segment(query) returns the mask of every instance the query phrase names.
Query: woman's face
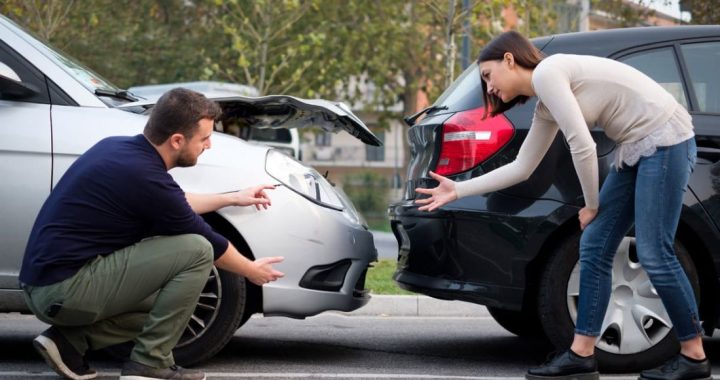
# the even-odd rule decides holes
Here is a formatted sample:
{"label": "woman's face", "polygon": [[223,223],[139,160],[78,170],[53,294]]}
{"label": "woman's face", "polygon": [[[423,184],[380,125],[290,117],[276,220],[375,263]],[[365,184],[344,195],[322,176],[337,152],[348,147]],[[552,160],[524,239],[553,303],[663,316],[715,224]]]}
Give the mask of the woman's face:
{"label": "woman's face", "polygon": [[488,94],[497,96],[505,103],[509,102],[518,95],[517,88],[515,84],[514,61],[511,54],[506,53],[504,59],[498,60],[484,61],[480,63],[480,71],[481,79],[485,81]]}

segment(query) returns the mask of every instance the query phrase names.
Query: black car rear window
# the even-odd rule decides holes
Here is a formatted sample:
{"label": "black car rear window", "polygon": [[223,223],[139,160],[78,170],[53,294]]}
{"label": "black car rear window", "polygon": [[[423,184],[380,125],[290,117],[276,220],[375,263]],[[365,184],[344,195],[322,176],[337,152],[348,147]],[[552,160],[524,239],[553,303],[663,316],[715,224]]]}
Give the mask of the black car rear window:
{"label": "black car rear window", "polygon": [[447,107],[447,112],[454,112],[477,108],[483,105],[481,82],[477,63],[473,63],[456,79],[450,87],[445,90],[435,103],[436,106],[443,106]]}

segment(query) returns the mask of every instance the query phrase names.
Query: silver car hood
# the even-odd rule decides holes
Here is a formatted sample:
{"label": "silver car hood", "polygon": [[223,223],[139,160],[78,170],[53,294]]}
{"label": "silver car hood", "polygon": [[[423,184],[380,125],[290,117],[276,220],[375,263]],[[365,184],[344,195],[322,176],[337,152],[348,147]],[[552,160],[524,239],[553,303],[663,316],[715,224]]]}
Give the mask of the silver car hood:
{"label": "silver car hood", "polygon": [[[343,129],[363,142],[370,145],[381,146],[381,142],[358,117],[354,115],[347,105],[341,102],[333,102],[321,99],[303,99],[285,95],[268,95],[270,96],[254,97],[235,96],[211,98],[222,106],[224,119],[232,119],[240,121],[245,125],[257,128],[292,128],[317,127],[329,132],[336,132]],[[146,100],[124,104],[117,108],[145,107],[154,104],[156,100]]]}

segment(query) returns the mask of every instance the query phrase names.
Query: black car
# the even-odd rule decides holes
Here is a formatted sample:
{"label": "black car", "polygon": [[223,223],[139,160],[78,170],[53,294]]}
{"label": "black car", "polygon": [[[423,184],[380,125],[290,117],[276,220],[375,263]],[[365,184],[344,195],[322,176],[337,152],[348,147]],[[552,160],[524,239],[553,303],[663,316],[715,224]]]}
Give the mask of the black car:
{"label": "black car", "polygon": [[[398,266],[393,278],[402,288],[441,299],[460,300],[486,305],[497,322],[516,335],[546,337],[557,347],[568,347],[572,339],[577,303],[579,272],[577,262],[580,231],[577,215],[584,199],[565,138],[560,133],[536,171],[527,181],[502,191],[460,199],[432,212],[419,211],[413,202],[417,196],[414,188],[438,186],[427,174],[431,170],[460,182],[474,178],[514,160],[530,126],[536,98],[499,116],[482,120],[484,109],[478,65],[472,65],[442,94],[423,119],[408,130],[411,153],[404,198],[389,208],[392,229],[399,244]],[[562,53],[595,55],[620,60],[646,73],[676,97],[692,114],[698,149],[698,161],[686,193],[676,240],[676,252],[696,291],[705,332],[710,336],[720,321],[720,63],[720,25],[635,28],[565,34],[533,39],[533,43],[547,55]],[[613,292],[597,346],[601,368],[606,371],[626,371],[655,366],[675,352],[678,346],[668,315],[637,259],[632,233],[621,243],[613,267]],[[598,128],[593,128],[602,182],[614,160],[615,144]]]}

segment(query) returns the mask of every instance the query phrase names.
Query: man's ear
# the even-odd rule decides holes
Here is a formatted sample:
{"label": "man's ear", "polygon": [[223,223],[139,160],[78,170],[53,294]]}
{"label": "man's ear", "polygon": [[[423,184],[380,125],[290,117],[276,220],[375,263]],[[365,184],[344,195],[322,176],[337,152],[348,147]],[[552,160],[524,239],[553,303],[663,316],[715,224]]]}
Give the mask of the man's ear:
{"label": "man's ear", "polygon": [[184,145],[185,141],[185,137],[183,134],[179,133],[175,133],[170,136],[168,140],[169,140],[170,145],[174,150],[178,150],[182,148]]}

